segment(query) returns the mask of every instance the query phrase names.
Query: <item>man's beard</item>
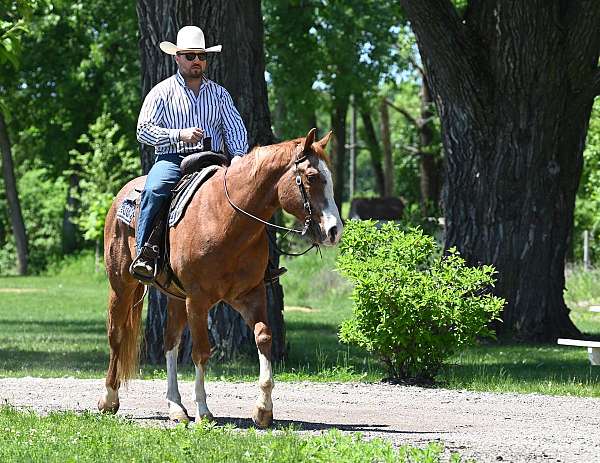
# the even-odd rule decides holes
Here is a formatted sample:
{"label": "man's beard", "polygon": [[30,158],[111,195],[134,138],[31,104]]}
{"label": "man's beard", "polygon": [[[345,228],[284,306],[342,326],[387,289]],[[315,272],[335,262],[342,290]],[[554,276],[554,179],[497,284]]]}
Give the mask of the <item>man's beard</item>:
{"label": "man's beard", "polygon": [[203,77],[203,72],[201,68],[191,68],[183,77],[195,79],[201,78],[200,79]]}

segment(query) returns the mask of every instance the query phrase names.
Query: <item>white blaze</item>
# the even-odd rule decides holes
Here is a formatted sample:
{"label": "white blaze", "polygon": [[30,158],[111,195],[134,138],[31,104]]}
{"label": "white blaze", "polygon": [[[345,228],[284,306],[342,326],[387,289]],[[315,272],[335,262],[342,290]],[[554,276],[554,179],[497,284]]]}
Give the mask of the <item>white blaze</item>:
{"label": "white blaze", "polygon": [[[324,204],[320,226],[328,239],[322,244],[330,245],[336,245],[342,235],[343,225],[334,198],[332,175],[325,162],[321,158],[319,161],[318,169],[325,179],[324,192],[325,193]],[[334,228],[332,227],[336,227],[336,232],[333,241],[329,240],[330,236],[329,232]]]}

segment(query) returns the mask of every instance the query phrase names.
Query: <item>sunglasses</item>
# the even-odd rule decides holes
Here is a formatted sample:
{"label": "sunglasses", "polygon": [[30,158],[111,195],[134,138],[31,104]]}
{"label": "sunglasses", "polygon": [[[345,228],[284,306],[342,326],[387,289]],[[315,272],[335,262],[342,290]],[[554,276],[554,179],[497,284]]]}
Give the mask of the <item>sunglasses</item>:
{"label": "sunglasses", "polygon": [[199,61],[203,61],[207,60],[206,53],[202,52],[200,53],[186,52],[184,53],[177,53],[178,56],[185,56],[186,59],[191,62],[195,60],[197,56],[199,60]]}

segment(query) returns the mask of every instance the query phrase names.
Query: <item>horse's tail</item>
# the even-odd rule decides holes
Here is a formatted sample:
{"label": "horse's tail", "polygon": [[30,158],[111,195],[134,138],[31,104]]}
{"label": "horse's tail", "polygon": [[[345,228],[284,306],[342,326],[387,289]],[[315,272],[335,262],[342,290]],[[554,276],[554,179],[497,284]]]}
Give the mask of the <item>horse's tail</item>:
{"label": "horse's tail", "polygon": [[140,284],[134,292],[133,304],[129,309],[128,314],[123,327],[122,327],[119,345],[117,371],[117,380],[124,383],[135,377],[138,369],[140,352],[140,341],[141,321],[144,293],[144,286]]}

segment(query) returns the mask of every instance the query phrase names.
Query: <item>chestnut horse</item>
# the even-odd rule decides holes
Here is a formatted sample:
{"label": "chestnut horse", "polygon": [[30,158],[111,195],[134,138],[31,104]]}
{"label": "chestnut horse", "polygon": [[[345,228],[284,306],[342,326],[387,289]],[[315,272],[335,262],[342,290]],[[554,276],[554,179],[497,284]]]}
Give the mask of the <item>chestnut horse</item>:
{"label": "chestnut horse", "polygon": [[[185,301],[168,298],[168,316],[164,336],[167,370],[167,399],[170,419],[188,422],[189,417],[182,403],[177,381],[177,357],[180,338],[186,322],[191,326],[192,356],[196,371],[195,384],[196,420],[213,417],[207,406],[204,384],[205,367],[211,352],[208,335],[208,311],[216,303],[224,300],[238,311],[254,333],[260,365],[259,396],[253,411],[253,420],[258,427],[268,427],[273,420],[271,392],[273,387],[271,360],[271,331],[268,325],[265,284],[263,278],[268,259],[268,244],[264,224],[255,218],[268,220],[278,208],[282,208],[309,225],[308,232],[314,243],[334,246],[340,239],[343,226],[333,198],[332,180],[325,151],[331,132],[316,142],[314,128],[306,137],[273,145],[256,148],[227,169],[219,169],[193,197],[182,220],[170,232],[170,263],[174,272],[183,285],[187,296]],[[133,376],[137,367],[143,285],[130,275],[129,270],[135,251],[135,238],[132,229],[116,218],[117,208],[133,187],[143,187],[145,177],[140,177],[131,181],[119,192],[106,218],[105,231],[105,263],[110,286],[107,325],[110,353],[105,392],[97,403],[100,411],[115,413],[119,407],[118,391],[121,384]],[[257,217],[253,218],[233,208],[226,195],[225,184],[232,204]]]}

